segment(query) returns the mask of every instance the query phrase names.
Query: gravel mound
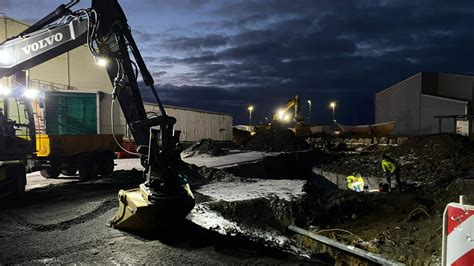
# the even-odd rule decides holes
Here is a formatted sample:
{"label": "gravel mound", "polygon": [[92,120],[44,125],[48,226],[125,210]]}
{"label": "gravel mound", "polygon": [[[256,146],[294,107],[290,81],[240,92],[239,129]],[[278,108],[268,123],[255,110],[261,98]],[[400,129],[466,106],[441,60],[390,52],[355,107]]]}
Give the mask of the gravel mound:
{"label": "gravel mound", "polygon": [[220,148],[212,139],[201,139],[201,140],[195,143],[186,149],[182,152],[182,153],[185,159],[186,158],[202,154],[204,154],[212,156],[220,156],[226,153],[225,152],[225,151]]}
{"label": "gravel mound", "polygon": [[270,129],[259,132],[245,145],[245,149],[258,151],[273,152],[291,151],[304,150],[309,148],[308,143],[302,138],[296,136],[291,130],[287,129]]}

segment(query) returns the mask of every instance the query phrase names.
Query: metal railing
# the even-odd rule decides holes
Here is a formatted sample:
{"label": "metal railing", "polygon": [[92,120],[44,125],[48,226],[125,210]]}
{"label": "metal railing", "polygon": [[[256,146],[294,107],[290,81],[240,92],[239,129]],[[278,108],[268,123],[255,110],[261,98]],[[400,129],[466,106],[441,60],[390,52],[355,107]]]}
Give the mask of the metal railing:
{"label": "metal railing", "polygon": [[29,82],[29,86],[37,89],[44,90],[52,91],[63,90],[78,90],[78,88],[73,86],[71,86],[64,84],[47,81],[36,79],[30,79]]}

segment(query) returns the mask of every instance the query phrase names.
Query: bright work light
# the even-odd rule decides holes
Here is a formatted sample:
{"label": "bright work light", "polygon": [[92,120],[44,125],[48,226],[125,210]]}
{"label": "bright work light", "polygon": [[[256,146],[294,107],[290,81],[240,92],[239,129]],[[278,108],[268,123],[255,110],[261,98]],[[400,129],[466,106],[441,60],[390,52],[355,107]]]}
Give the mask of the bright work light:
{"label": "bright work light", "polygon": [[11,93],[11,89],[7,87],[0,85],[0,96],[6,96],[10,94]]}
{"label": "bright work light", "polygon": [[107,66],[108,62],[109,61],[105,58],[97,57],[96,60],[96,64],[103,67]]}
{"label": "bright work light", "polygon": [[32,99],[36,98],[39,94],[40,91],[38,89],[30,88],[26,88],[23,93],[23,96],[27,98]]}

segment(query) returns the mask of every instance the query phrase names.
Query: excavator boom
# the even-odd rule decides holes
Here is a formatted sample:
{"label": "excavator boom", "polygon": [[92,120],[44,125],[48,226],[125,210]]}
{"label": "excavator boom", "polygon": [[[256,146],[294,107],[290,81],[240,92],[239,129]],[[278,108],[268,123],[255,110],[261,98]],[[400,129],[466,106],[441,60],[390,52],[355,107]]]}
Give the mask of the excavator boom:
{"label": "excavator boom", "polygon": [[[173,130],[176,119],[167,115],[154,86],[154,81],[145,64],[133,37],[125,15],[117,0],[92,0],[92,8],[73,11],[69,9],[79,0],[74,0],[66,5],[62,5],[16,37],[11,38],[0,45],[0,78],[9,76],[19,71],[31,68],[86,43],[96,61],[102,60],[107,61],[106,70],[113,86],[113,102],[117,99],[137,145],[139,154],[146,173],[147,181],[134,191],[119,191],[119,209],[111,225],[121,229],[140,230],[157,225],[172,224],[185,217],[194,206],[194,198],[185,179],[180,173],[183,163],[180,158],[179,131]],[[139,71],[145,83],[149,87],[161,111],[161,115],[153,118],[147,118],[137,80]]]}

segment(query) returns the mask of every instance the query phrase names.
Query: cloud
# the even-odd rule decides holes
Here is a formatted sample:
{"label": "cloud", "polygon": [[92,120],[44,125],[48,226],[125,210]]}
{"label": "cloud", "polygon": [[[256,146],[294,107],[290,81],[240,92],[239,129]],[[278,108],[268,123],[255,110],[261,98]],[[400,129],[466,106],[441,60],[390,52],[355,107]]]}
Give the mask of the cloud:
{"label": "cloud", "polygon": [[191,37],[184,37],[182,36],[169,38],[161,42],[161,46],[168,49],[185,50],[189,51],[190,50],[200,50],[210,48],[214,48],[225,45],[229,42],[228,37],[226,36],[215,34],[210,34],[205,36]]}
{"label": "cloud", "polygon": [[[420,71],[454,72],[467,74],[474,73],[474,67],[469,56],[474,45],[471,29],[474,7],[471,0],[461,0],[454,2],[438,0],[395,1],[391,0],[372,1],[332,0],[273,0],[221,1],[158,1],[146,0],[137,5],[135,1],[127,0],[122,3],[135,37],[147,64],[156,79],[164,101],[172,104],[234,113],[237,122],[242,123],[246,121],[246,105],[251,103],[256,106],[255,118],[267,116],[281,103],[299,93],[303,99],[311,99],[313,103],[313,121],[323,123],[331,120],[327,104],[332,99],[341,102],[338,112],[339,120],[345,123],[368,123],[373,121],[373,97],[374,93]],[[12,9],[11,0],[0,2],[0,8]],[[25,0],[18,0],[23,9],[28,10]]]}

